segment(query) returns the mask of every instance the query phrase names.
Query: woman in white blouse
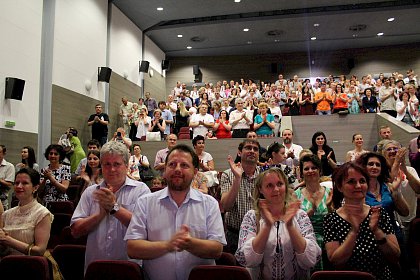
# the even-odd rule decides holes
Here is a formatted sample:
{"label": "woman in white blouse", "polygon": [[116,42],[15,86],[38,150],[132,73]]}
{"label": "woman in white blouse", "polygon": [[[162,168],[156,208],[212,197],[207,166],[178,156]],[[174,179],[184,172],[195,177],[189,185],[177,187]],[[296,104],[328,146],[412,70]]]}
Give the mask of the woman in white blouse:
{"label": "woman in white blouse", "polygon": [[258,175],[254,192],[254,210],[250,210],[244,217],[240,229],[238,249],[235,255],[239,263],[248,268],[253,279],[310,279],[309,270],[315,266],[321,255],[321,249],[317,244],[312,225],[306,212],[300,209],[300,201],[292,201],[292,190],[288,187],[286,175],[278,168],[272,168]]}

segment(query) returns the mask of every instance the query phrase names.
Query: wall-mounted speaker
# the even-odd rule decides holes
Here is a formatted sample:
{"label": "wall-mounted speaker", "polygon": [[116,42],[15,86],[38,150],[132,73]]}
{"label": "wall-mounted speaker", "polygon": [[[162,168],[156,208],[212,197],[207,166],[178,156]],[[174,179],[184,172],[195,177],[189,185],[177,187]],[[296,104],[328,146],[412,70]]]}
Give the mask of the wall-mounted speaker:
{"label": "wall-mounted speaker", "polygon": [[98,81],[103,82],[109,83],[112,71],[112,69],[108,67],[98,67]]}
{"label": "wall-mounted speaker", "polygon": [[193,65],[193,74],[195,75],[199,75],[201,71],[200,70],[199,65]]}
{"label": "wall-mounted speaker", "polygon": [[355,59],[353,58],[349,58],[347,61],[347,67],[349,71],[353,69],[355,66]]}
{"label": "wall-mounted speaker", "polygon": [[162,60],[162,65],[161,63],[162,69],[163,70],[167,70],[167,72],[170,68],[170,61],[168,60]]}
{"label": "wall-mounted speaker", "polygon": [[139,68],[139,72],[142,72],[147,73],[149,68],[149,62],[147,61],[140,61]]}
{"label": "wall-mounted speaker", "polygon": [[20,79],[12,77],[6,77],[5,82],[5,88],[6,86],[5,93],[5,98],[7,99],[11,99],[22,100],[24,90],[25,80]]}

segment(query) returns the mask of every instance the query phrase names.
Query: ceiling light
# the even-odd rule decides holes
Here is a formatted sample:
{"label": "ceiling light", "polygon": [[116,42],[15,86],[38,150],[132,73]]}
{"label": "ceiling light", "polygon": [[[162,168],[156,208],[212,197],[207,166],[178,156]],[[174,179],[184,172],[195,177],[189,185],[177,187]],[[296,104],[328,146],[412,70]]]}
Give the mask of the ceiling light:
{"label": "ceiling light", "polygon": [[312,26],[317,27],[321,26],[320,25],[319,23],[316,23]]}
{"label": "ceiling light", "polygon": [[353,34],[352,37],[355,38],[359,36],[357,34]]}
{"label": "ceiling light", "polygon": [[178,38],[182,38],[184,36],[182,34],[178,34],[177,36]]}
{"label": "ceiling light", "polygon": [[393,17],[389,18],[387,20],[388,22],[392,22],[396,19]]}
{"label": "ceiling light", "polygon": [[247,41],[247,44],[252,44],[252,41]]}
{"label": "ceiling light", "polygon": [[275,39],[274,42],[276,42],[276,43],[281,41],[279,39]]}
{"label": "ceiling light", "polygon": [[157,9],[158,11],[162,11],[163,9],[163,7],[158,7]]}
{"label": "ceiling light", "polygon": [[382,32],[378,33],[377,32],[377,36],[383,36],[385,34]]}
{"label": "ceiling light", "polygon": [[243,30],[244,32],[248,32],[249,30],[249,28],[244,28]]}
{"label": "ceiling light", "polygon": [[187,49],[192,49],[192,47],[191,46],[187,46]]}
{"label": "ceiling light", "polygon": [[240,0],[234,0],[235,3],[240,3],[242,1]]}
{"label": "ceiling light", "polygon": [[318,38],[314,37],[311,37],[311,40],[316,40]]}

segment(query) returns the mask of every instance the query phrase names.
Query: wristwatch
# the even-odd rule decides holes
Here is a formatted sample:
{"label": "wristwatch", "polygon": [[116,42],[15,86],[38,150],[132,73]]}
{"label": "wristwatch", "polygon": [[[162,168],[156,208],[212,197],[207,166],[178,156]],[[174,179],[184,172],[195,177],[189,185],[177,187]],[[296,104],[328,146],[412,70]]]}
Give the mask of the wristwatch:
{"label": "wristwatch", "polygon": [[118,203],[114,203],[114,204],[110,212],[110,215],[114,215],[116,212],[120,210],[120,207]]}

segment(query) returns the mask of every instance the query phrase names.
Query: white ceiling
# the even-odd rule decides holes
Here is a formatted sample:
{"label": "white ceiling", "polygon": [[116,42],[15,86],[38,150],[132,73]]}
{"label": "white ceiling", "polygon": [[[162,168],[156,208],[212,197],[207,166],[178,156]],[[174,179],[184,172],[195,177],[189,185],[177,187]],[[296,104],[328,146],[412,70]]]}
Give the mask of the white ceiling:
{"label": "white ceiling", "polygon": [[[293,52],[319,52],[343,49],[416,43],[420,43],[420,0],[390,1],[357,1],[345,0],[341,1],[321,0],[292,1],[278,0],[243,0],[239,3],[229,0],[113,0],[112,2],[164,51],[168,57],[183,56],[206,56],[259,54]],[[350,26],[365,25],[366,29],[359,31],[349,30]],[[266,32],[276,30],[279,34],[275,36],[268,36]],[[194,37],[202,38],[201,42],[190,41]],[[392,23],[386,20],[391,17],[396,18]],[[157,7],[162,7],[164,11],[157,11]],[[249,32],[244,32],[243,28],[249,28]],[[384,36],[378,36],[378,32],[383,32]],[[182,34],[183,38],[178,38],[177,34]],[[314,41],[309,38],[316,37]],[[318,28],[313,24],[319,24]]]}

